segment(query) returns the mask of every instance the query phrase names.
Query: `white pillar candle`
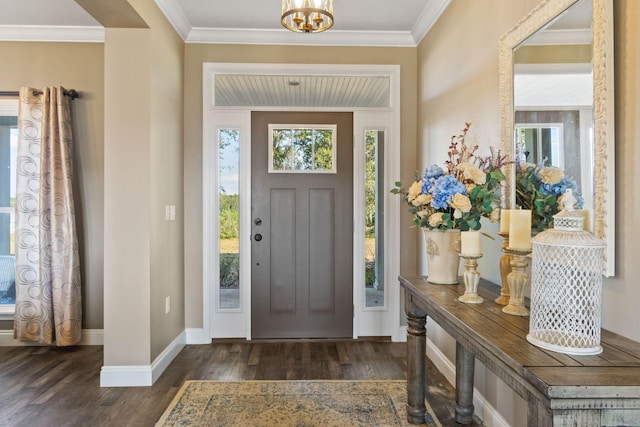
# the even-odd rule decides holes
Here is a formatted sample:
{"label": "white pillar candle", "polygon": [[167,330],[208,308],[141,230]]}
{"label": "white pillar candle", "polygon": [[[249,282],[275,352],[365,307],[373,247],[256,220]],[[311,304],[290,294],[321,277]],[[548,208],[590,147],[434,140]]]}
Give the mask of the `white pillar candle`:
{"label": "white pillar candle", "polygon": [[502,233],[508,233],[509,231],[510,214],[511,210],[507,209],[501,209],[500,218],[500,227],[499,232]]}
{"label": "white pillar candle", "polygon": [[531,210],[512,210],[510,214],[509,229],[509,248],[520,250],[527,250],[531,249]]}
{"label": "white pillar candle", "polygon": [[461,234],[461,255],[480,255],[480,233],[477,231],[462,231]]}

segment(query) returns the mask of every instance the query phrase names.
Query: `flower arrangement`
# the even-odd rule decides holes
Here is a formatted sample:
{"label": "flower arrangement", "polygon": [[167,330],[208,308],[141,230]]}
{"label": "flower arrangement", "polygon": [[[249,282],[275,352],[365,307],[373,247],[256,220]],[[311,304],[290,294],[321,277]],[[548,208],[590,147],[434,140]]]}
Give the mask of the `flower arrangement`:
{"label": "flower arrangement", "polygon": [[570,177],[566,176],[560,168],[552,166],[544,166],[544,160],[541,164],[525,163],[518,165],[516,171],[516,205],[532,211],[532,229],[539,231],[552,227],[553,216],[559,212],[562,206],[561,199],[567,189],[572,189],[573,193],[577,200],[577,208],[582,208],[583,200],[580,196],[576,182]]}
{"label": "flower arrangement", "polygon": [[471,124],[466,122],[461,135],[452,136],[447,159],[443,168],[436,164],[427,167],[422,176],[416,175],[416,181],[406,190],[400,182],[395,182],[396,187],[390,192],[400,194],[409,205],[409,212],[413,217],[413,222],[416,226],[444,231],[451,229],[458,229],[462,231],[477,230],[481,227],[480,219],[484,216],[493,222],[499,221],[500,209],[500,186],[505,177],[500,169],[505,158],[491,150],[491,156],[483,157],[475,155],[478,145],[468,146],[466,140]]}

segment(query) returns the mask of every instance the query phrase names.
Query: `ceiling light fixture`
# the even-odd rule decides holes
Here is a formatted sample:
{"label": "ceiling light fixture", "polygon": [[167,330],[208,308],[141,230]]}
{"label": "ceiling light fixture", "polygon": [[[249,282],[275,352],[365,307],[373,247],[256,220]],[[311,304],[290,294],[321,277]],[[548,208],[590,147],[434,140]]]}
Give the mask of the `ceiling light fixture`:
{"label": "ceiling light fixture", "polygon": [[333,11],[333,0],[282,0],[282,25],[289,30],[296,32],[314,33],[324,31],[332,27],[334,22]]}

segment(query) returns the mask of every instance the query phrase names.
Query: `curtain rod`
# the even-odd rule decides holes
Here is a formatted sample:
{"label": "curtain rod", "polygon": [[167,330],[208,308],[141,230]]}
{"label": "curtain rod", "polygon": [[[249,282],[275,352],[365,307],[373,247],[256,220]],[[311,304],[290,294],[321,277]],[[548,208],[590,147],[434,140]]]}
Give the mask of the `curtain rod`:
{"label": "curtain rod", "polygon": [[[70,97],[73,100],[77,98],[79,98],[79,93],[74,89],[70,89],[68,90],[64,89],[63,94]],[[18,97],[20,92],[16,91],[0,91],[0,97]],[[34,96],[40,95],[44,92],[38,90],[34,90],[33,93]]]}

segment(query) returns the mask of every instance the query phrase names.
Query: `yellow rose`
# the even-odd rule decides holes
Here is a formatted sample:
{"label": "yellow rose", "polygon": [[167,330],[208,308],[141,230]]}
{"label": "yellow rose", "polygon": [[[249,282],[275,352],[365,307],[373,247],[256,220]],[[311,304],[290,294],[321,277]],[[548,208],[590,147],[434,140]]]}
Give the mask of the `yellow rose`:
{"label": "yellow rose", "polygon": [[535,171],[536,167],[536,163],[526,162],[524,163],[522,163],[520,167],[522,172],[526,172],[529,167],[533,168]]}
{"label": "yellow rose", "polygon": [[415,181],[410,187],[408,191],[407,199],[410,203],[414,199],[421,193],[422,189],[422,183],[419,181]]}
{"label": "yellow rose", "polygon": [[467,162],[463,162],[457,165],[457,169],[463,172],[464,173],[470,168],[471,168],[475,167],[471,164]]}
{"label": "yellow rose", "polygon": [[436,212],[429,217],[429,225],[432,227],[436,227],[442,223],[442,220],[444,213],[440,212]]}
{"label": "yellow rose", "polygon": [[418,214],[415,214],[421,218],[419,219],[427,218],[433,213],[433,209],[429,207],[427,207],[416,213]]}
{"label": "yellow rose", "polygon": [[452,199],[449,203],[450,206],[463,212],[469,212],[471,208],[471,203],[469,198],[465,195],[459,193],[455,193]]}
{"label": "yellow rose", "polygon": [[470,180],[478,185],[482,185],[486,183],[486,173],[474,166],[472,164],[471,167],[466,168],[464,171],[464,178]]}
{"label": "yellow rose", "polygon": [[490,213],[489,219],[491,223],[498,223],[500,220],[500,209],[496,208],[494,208],[494,209],[491,214]]}
{"label": "yellow rose", "polygon": [[547,184],[551,184],[551,185],[559,183],[564,177],[564,173],[560,168],[551,166],[549,167],[545,167],[540,170],[539,175],[543,183]]}
{"label": "yellow rose", "polygon": [[420,206],[425,205],[431,202],[432,196],[430,195],[425,194],[421,194],[412,200],[411,204],[415,206]]}
{"label": "yellow rose", "polygon": [[468,194],[471,194],[472,190],[476,187],[476,184],[472,183],[468,183],[467,185],[466,183],[466,189]]}

